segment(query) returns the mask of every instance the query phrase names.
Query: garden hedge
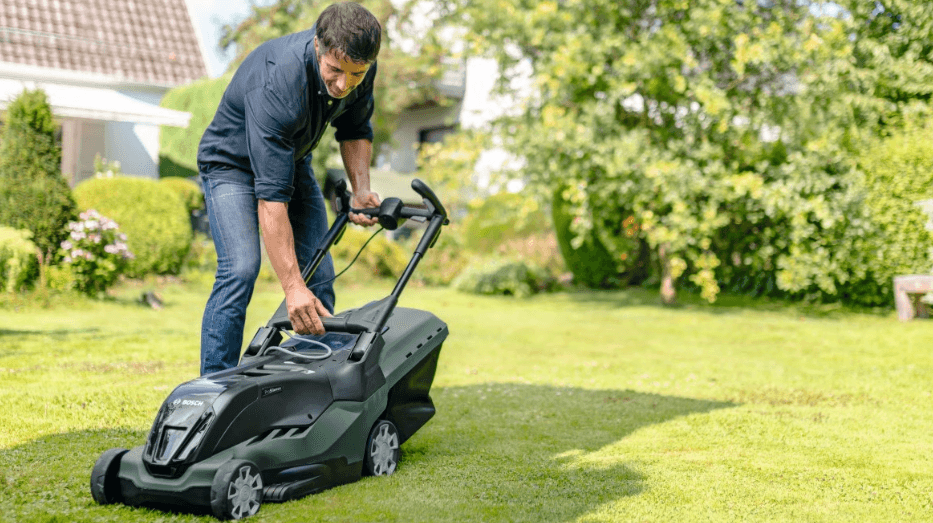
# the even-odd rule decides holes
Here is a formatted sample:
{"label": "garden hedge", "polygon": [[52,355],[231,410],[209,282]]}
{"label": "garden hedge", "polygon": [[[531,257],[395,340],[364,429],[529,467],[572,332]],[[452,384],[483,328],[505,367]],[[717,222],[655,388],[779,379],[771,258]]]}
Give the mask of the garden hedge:
{"label": "garden hedge", "polygon": [[93,178],[79,184],[73,192],[81,210],[93,209],[115,221],[126,235],[129,248],[136,258],[129,265],[127,276],[139,277],[149,274],[178,274],[192,243],[192,231],[187,209],[180,197],[169,187],[154,180],[128,176],[117,176],[112,178]]}
{"label": "garden hedge", "polygon": [[866,196],[865,203],[875,234],[866,244],[868,250],[869,280],[845,289],[848,301],[871,305],[891,305],[893,298],[893,277],[902,274],[927,274],[933,271],[933,234],[927,227],[933,220],[918,204],[923,201],[933,199],[933,131],[917,129],[892,136],[873,147],[866,147],[859,161],[865,173]]}
{"label": "garden hedge", "polygon": [[38,276],[37,247],[31,240],[31,235],[29,231],[0,226],[0,290],[10,293],[17,291],[25,287]]}

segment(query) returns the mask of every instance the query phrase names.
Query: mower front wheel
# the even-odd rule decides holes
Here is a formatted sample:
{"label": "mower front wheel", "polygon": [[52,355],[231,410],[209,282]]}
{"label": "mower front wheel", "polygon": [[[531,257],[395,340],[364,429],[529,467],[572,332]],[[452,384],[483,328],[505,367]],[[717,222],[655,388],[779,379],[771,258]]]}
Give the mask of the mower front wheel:
{"label": "mower front wheel", "polygon": [[90,481],[90,488],[93,499],[98,503],[104,505],[118,502],[122,500],[118,474],[122,457],[129,450],[121,448],[113,448],[104,452],[97,460],[92,470]]}
{"label": "mower front wheel", "polygon": [[396,469],[399,459],[399,436],[397,428],[390,420],[379,420],[373,427],[367,441],[367,446],[364,458],[364,470],[367,475],[377,476],[382,475],[391,475]]}
{"label": "mower front wheel", "polygon": [[237,520],[256,514],[260,507],[263,495],[263,484],[260,472],[257,466],[249,461],[241,460],[231,460],[219,468],[215,475],[211,490],[211,508],[213,513],[218,519],[225,520],[232,519]]}

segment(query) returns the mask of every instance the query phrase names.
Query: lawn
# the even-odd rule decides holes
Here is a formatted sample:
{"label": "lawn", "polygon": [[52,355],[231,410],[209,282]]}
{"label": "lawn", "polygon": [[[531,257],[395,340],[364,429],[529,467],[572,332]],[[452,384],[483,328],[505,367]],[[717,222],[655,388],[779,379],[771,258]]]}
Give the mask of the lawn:
{"label": "lawn", "polygon": [[[692,302],[677,308],[660,307],[652,291],[572,292],[521,300],[464,295],[451,290],[411,287],[401,305],[430,309],[451,325],[432,392],[438,415],[402,447],[401,465],[393,477],[369,478],[286,504],[265,504],[253,521],[581,521],[933,521],[933,411],[929,408],[933,386],[933,321],[898,322],[891,313],[870,314],[737,300],[713,306]],[[0,309],[0,521],[213,521],[212,517],[94,504],[88,490],[89,473],[98,455],[109,447],[141,445],[161,402],[174,386],[197,375],[199,317],[208,292],[204,284],[164,285],[165,309],[151,310],[135,303],[140,287],[125,284],[115,300]],[[250,332],[276,307],[279,295],[269,283],[257,291],[247,324]],[[338,309],[361,304],[391,288],[385,282],[370,286],[343,284]]]}

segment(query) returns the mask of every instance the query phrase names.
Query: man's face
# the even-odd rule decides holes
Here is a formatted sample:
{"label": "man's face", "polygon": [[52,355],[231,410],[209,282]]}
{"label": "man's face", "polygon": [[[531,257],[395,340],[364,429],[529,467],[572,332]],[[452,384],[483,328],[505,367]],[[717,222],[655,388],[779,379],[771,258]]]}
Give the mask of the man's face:
{"label": "man's face", "polygon": [[[324,56],[318,55],[320,73],[330,96],[337,99],[342,99],[361,83],[372,64],[363,64],[350,60],[346,55],[335,50],[331,50]],[[319,49],[315,39],[315,49]]]}

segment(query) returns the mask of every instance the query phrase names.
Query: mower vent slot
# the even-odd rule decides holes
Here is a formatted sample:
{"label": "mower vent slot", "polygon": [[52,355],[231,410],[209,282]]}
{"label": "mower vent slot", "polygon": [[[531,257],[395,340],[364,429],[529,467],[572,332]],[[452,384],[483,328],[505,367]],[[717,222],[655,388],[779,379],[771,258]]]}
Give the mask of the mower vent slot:
{"label": "mower vent slot", "polygon": [[311,426],[310,425],[304,426],[276,428],[271,429],[257,436],[247,444],[251,445],[267,441],[285,438],[290,439],[298,438],[303,436],[310,430]]}

